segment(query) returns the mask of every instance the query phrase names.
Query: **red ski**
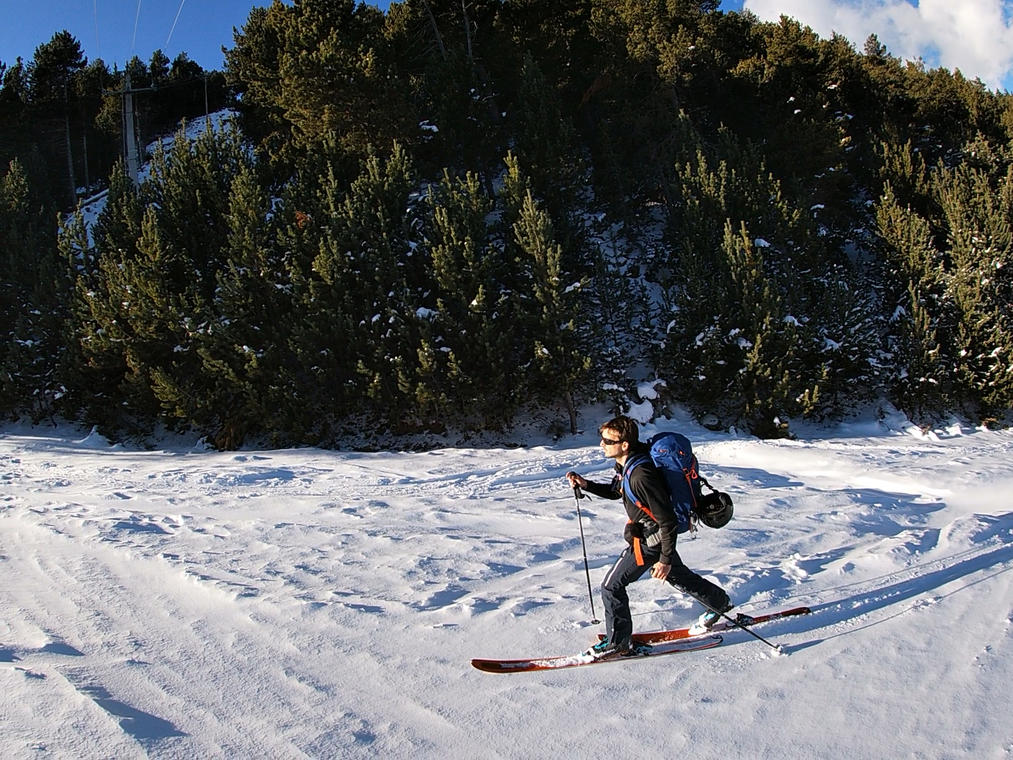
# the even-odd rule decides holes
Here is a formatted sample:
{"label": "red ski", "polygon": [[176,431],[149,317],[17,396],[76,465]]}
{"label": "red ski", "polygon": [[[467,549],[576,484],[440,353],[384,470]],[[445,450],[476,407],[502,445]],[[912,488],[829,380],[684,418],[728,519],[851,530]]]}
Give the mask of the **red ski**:
{"label": "red ski", "polygon": [[[632,640],[639,643],[654,644],[684,639],[693,638],[689,631],[689,627],[669,630],[639,633],[633,633]],[[807,606],[803,606],[756,616],[741,616],[748,619],[743,621],[743,627],[749,628],[757,624],[788,617],[809,614],[812,610]],[[714,633],[733,630],[739,627],[723,618],[706,633]],[[599,640],[605,637],[599,634]]]}
{"label": "red ski", "polygon": [[474,658],[471,662],[474,667],[485,672],[496,673],[513,673],[568,668],[611,662],[623,662],[657,656],[703,650],[718,646],[723,641],[721,636],[711,635],[704,638],[696,638],[685,642],[665,641],[638,654],[625,656],[615,655],[597,658],[587,654],[510,660]]}

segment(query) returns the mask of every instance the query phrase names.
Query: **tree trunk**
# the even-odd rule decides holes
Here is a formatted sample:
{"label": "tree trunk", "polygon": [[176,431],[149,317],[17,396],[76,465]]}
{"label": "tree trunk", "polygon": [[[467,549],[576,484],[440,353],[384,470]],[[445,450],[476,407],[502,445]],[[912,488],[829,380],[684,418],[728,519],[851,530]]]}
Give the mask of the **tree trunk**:
{"label": "tree trunk", "polygon": [[575,435],[578,431],[577,422],[577,416],[572,393],[569,389],[565,390],[563,395],[565,404],[570,418],[570,426],[571,434]]}
{"label": "tree trunk", "polygon": [[76,187],[73,160],[69,108],[69,103],[67,93],[66,84],[64,84],[64,102],[65,138],[70,198],[71,205],[76,205]]}

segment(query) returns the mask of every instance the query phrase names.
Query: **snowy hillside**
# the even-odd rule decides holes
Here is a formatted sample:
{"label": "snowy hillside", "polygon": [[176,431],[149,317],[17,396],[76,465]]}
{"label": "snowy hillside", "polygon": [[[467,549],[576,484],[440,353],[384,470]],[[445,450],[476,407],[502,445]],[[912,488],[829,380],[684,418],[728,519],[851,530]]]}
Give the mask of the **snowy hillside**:
{"label": "snowy hillside", "polygon": [[[182,122],[180,127],[188,140],[192,142],[202,133],[207,130],[220,131],[230,128],[236,111],[229,109],[224,109],[210,114],[205,117],[198,117]],[[151,177],[151,162],[147,159],[155,153],[159,146],[171,153],[172,147],[179,132],[159,138],[147,145],[142,156],[143,161],[137,180],[142,183]],[[101,212],[105,207],[109,190],[104,190],[82,201],[80,209],[89,231]]]}
{"label": "snowy hillside", "polygon": [[[173,444],[157,451],[130,450],[73,430],[7,428],[0,435],[0,756],[7,758],[419,758],[691,757],[695,758],[1005,758],[1013,754],[1009,688],[1013,680],[1013,433],[954,428],[927,437],[898,425],[869,424],[799,441],[766,442],[677,425],[695,440],[705,474],[735,497],[736,519],[726,528],[679,539],[685,562],[723,584],[744,613],[807,604],[814,614],[768,624],[761,633],[786,648],[783,657],[738,631],[715,650],[551,673],[490,675],[471,668],[469,658],[572,653],[594,640],[575,505],[563,476],[571,468],[603,480],[607,469],[593,435],[513,449],[453,449],[365,454],[306,449],[214,453]],[[596,500],[581,504],[592,582],[597,584],[621,546],[622,510],[616,503]],[[700,610],[664,584],[646,578],[631,588],[636,625],[643,630],[687,624]]]}

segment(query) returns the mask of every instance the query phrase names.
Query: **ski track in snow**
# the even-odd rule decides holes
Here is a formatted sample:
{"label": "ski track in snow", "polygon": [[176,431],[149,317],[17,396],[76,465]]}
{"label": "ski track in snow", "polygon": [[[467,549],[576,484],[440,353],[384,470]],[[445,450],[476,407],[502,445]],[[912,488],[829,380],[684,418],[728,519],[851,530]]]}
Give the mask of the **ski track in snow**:
{"label": "ski track in snow", "polygon": [[[563,475],[572,468],[604,481],[611,475],[590,435],[566,444],[510,449],[445,449],[422,453],[347,453],[310,449],[239,452],[138,451],[109,446],[101,437],[19,430],[0,434],[0,716],[3,757],[332,758],[371,756],[529,758],[573,754],[631,756],[652,745],[701,757],[835,757],[847,745],[847,757],[1008,757],[1013,751],[1004,706],[1013,672],[1010,573],[1013,563],[1013,434],[976,431],[943,438],[881,433],[775,443],[692,430],[705,476],[735,497],[736,518],[727,528],[679,537],[680,554],[691,567],[723,584],[745,612],[808,604],[814,614],[770,623],[757,632],[784,645],[790,657],[778,657],[743,633],[729,633],[718,650],[582,672],[493,676],[470,669],[469,658],[567,654],[593,640],[576,509]],[[619,548],[625,515],[615,502],[589,498],[581,506],[592,583],[596,588]],[[662,584],[644,580],[630,588],[637,629],[685,625],[700,608]]]}

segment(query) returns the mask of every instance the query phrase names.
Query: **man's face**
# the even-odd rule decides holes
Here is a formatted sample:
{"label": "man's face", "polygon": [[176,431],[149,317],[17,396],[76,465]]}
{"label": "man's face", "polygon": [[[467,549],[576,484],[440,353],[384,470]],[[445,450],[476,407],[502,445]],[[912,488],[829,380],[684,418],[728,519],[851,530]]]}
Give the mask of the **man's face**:
{"label": "man's face", "polygon": [[628,448],[628,443],[621,440],[621,434],[616,430],[609,428],[603,428],[601,431],[601,439],[600,444],[604,454],[608,458],[616,458],[625,454]]}

